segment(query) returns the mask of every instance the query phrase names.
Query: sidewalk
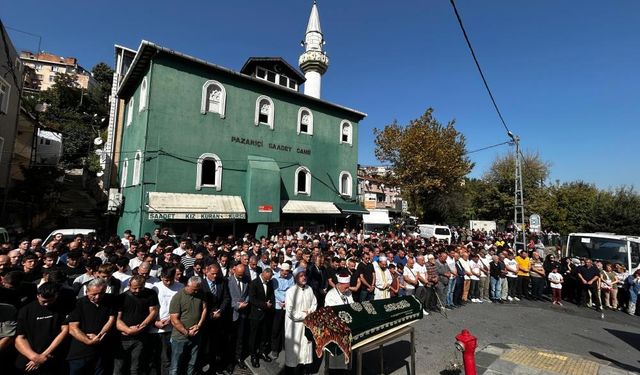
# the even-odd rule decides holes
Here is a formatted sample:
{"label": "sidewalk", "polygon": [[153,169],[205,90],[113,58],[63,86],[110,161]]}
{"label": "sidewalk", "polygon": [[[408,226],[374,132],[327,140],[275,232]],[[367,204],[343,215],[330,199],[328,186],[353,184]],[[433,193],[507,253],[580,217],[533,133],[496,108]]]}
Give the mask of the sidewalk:
{"label": "sidewalk", "polygon": [[611,366],[611,362],[595,359],[588,359],[577,355],[517,345],[491,344],[476,353],[476,362],[478,374],[491,375],[506,374],[539,375],[551,374],[582,375],[626,375],[636,373]]}

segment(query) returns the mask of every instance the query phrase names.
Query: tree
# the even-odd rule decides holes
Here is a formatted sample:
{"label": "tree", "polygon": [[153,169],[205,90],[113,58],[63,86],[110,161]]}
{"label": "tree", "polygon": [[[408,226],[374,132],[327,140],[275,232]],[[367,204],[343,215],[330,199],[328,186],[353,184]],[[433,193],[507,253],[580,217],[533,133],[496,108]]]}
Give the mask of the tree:
{"label": "tree", "polygon": [[[478,218],[496,220],[503,223],[513,220],[515,180],[515,153],[508,153],[496,158],[487,172],[483,175],[482,180],[489,186],[484,186],[482,194],[478,194],[477,207],[478,212],[483,214]],[[525,153],[523,157],[522,170],[525,212],[533,213],[532,208],[544,189],[544,183],[550,174],[550,164],[540,158],[539,154]]]}
{"label": "tree", "polygon": [[464,178],[471,170],[473,165],[466,155],[466,144],[465,137],[455,129],[455,121],[449,121],[445,126],[433,117],[433,109],[429,107],[420,118],[410,121],[406,127],[395,122],[380,129],[374,129],[375,141],[375,156],[382,162],[391,164],[393,172],[388,178],[390,183],[400,187],[415,213],[435,222],[442,221],[448,217],[458,215],[451,211],[450,198],[461,191]]}

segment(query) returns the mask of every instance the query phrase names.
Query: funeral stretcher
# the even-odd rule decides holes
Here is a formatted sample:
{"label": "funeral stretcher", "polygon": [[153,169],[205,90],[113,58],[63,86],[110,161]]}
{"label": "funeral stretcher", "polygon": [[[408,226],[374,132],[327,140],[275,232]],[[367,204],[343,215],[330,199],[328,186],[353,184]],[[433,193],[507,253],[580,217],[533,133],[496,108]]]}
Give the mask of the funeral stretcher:
{"label": "funeral stretcher", "polygon": [[421,303],[414,296],[407,296],[366,302],[355,302],[351,304],[319,308],[316,312],[307,316],[304,323],[310,332],[316,344],[316,355],[322,358],[323,351],[327,350],[334,356],[343,352],[346,364],[350,361],[352,351],[369,343],[397,331],[423,317],[423,311]]}

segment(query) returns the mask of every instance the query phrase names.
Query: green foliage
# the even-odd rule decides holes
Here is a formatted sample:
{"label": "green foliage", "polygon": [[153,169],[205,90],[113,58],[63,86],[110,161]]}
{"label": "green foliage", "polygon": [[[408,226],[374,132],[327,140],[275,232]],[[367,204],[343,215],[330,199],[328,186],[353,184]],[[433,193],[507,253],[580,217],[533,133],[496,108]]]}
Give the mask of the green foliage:
{"label": "green foliage", "polygon": [[[611,232],[630,235],[640,235],[640,196],[631,188],[623,187],[610,191],[600,190],[593,185],[582,181],[562,183],[557,182],[548,186],[544,184],[550,172],[549,163],[542,161],[538,155],[525,155],[525,161],[523,165],[523,179],[525,202],[525,216],[535,213],[541,214],[543,229],[550,229],[563,234],[574,232]],[[512,155],[496,158],[491,168],[481,179],[468,180],[465,189],[465,197],[464,220],[456,221],[460,223],[472,219],[495,220],[500,223],[505,224],[513,220],[514,184],[513,180],[515,162]]]}
{"label": "green foliage", "polygon": [[395,122],[381,129],[374,129],[376,149],[375,154],[379,160],[392,165],[394,173],[387,178],[389,182],[400,187],[409,201],[411,210],[436,222],[457,215],[457,211],[462,209],[461,205],[454,205],[456,195],[461,192],[463,179],[471,170],[473,165],[466,155],[466,145],[464,136],[456,130],[454,120],[443,125],[433,117],[433,109],[429,107],[420,118],[410,121],[408,125],[401,125]]}
{"label": "green foliage", "polygon": [[18,181],[12,188],[10,194],[13,199],[28,205],[33,212],[41,212],[47,210],[55,200],[55,194],[59,191],[60,185],[57,181],[58,178],[64,175],[63,171],[55,168],[47,167],[32,167],[30,168],[23,168],[22,171],[24,177],[24,181]]}
{"label": "green foliage", "polygon": [[[58,74],[55,78],[55,83],[51,88],[28,100],[29,105],[35,110],[37,103],[45,103],[47,109],[39,114],[39,120],[46,126],[62,132],[63,136],[63,150],[62,163],[66,166],[76,166],[91,160],[92,150],[92,140],[101,134],[108,124],[109,99],[113,70],[104,63],[99,63],[92,70],[97,84],[87,91],[77,86],[75,74]],[[95,164],[95,160],[91,162]]]}

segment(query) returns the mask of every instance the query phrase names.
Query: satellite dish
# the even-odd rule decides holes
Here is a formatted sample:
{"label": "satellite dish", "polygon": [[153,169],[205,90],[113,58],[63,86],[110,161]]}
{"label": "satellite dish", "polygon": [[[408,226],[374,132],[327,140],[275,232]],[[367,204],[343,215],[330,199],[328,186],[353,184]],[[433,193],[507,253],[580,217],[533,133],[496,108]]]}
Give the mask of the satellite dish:
{"label": "satellite dish", "polygon": [[102,177],[104,174],[104,172],[102,171],[100,171],[96,173],[97,178],[98,177]]}
{"label": "satellite dish", "polygon": [[97,146],[99,146],[103,144],[103,141],[101,137],[97,137],[93,140],[93,144]]}
{"label": "satellite dish", "polygon": [[97,149],[94,151],[96,155],[101,156],[103,154],[103,150],[101,149]]}

